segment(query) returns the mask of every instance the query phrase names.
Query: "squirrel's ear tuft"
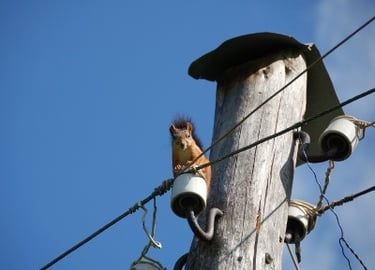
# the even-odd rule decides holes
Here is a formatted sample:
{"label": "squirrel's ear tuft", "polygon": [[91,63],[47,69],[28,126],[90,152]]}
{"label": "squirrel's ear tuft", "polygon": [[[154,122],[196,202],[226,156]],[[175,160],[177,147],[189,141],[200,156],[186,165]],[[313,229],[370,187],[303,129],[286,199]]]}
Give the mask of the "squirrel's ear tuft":
{"label": "squirrel's ear tuft", "polygon": [[173,137],[177,132],[177,128],[173,125],[171,125],[169,129],[170,132]]}
{"label": "squirrel's ear tuft", "polygon": [[186,129],[190,132],[192,132],[193,131],[193,127],[191,122],[186,122]]}

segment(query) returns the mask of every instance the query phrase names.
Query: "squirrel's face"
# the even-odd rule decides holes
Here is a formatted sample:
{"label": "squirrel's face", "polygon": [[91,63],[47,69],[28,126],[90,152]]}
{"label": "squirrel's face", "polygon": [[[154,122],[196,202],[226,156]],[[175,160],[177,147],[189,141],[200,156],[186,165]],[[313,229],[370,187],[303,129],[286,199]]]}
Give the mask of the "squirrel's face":
{"label": "squirrel's face", "polygon": [[182,150],[186,150],[192,143],[192,133],[190,128],[184,129],[177,129],[173,124],[170,128],[170,132],[172,136],[173,144],[177,147]]}

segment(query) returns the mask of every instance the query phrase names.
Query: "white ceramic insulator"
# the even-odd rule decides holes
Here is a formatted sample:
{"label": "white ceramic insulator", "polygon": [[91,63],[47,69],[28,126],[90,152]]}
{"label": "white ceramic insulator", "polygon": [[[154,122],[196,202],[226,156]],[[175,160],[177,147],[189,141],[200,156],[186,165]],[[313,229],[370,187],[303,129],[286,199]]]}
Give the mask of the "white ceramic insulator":
{"label": "white ceramic insulator", "polygon": [[319,139],[319,142],[323,151],[326,152],[332,148],[337,147],[340,149],[340,155],[334,161],[340,161],[345,159],[349,157],[352,153],[356,147],[359,141],[359,128],[352,122],[348,116],[340,116],[333,119],[328,126],[321,135]]}
{"label": "white ceramic insulator", "polygon": [[197,216],[204,210],[206,206],[207,194],[207,185],[205,180],[202,177],[189,173],[179,175],[175,180],[172,189],[171,203],[171,207],[173,211],[177,216],[185,218],[186,216],[186,205],[189,204],[193,209],[196,216]]}
{"label": "white ceramic insulator", "polygon": [[288,219],[292,219],[296,221],[294,224],[298,224],[298,228],[293,228],[296,230],[297,230],[303,234],[301,235],[300,236],[300,240],[301,240],[305,237],[308,232],[309,221],[309,217],[308,214],[300,207],[291,205],[290,204],[289,209]]}

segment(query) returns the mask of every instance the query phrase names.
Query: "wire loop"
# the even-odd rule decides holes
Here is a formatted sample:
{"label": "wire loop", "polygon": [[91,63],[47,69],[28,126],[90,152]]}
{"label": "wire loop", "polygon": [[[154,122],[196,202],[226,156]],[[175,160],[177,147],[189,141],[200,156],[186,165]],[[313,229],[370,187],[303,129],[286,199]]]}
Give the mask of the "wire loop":
{"label": "wire loop", "polygon": [[297,207],[303,211],[308,217],[308,232],[312,231],[314,228],[315,227],[318,214],[318,211],[317,211],[315,206],[311,204],[304,201],[298,200],[292,200],[289,202],[289,206],[292,206]]}
{"label": "wire loop", "polygon": [[328,162],[329,164],[325,174],[325,183],[320,195],[319,200],[316,206],[317,209],[319,209],[322,207],[323,201],[324,198],[328,188],[328,186],[330,182],[330,175],[334,167],[334,161],[330,160]]}
{"label": "wire loop", "polygon": [[152,223],[151,234],[148,230],[145,223],[146,217],[148,212],[145,206],[140,203],[142,202],[138,202],[140,208],[142,208],[144,212],[142,216],[142,223],[143,229],[147,236],[149,240],[149,241],[144,248],[141,253],[140,257],[134,262],[132,264],[130,269],[132,269],[138,264],[144,263],[144,261],[149,261],[154,264],[156,264],[161,266],[161,264],[155,260],[151,258],[146,256],[151,246],[157,248],[161,249],[162,248],[162,244],[154,239],[155,234],[156,222],[156,212],[157,214],[156,198],[153,199],[154,203],[152,221]]}
{"label": "wire loop", "polygon": [[[147,213],[147,209],[143,206],[140,207],[144,210],[144,213],[142,217],[142,221],[143,229],[147,236],[150,241],[151,245],[155,247],[160,249],[162,248],[162,244],[154,239],[155,232],[156,218],[156,205],[154,205],[154,210],[153,214],[152,227],[152,232],[150,233],[147,228],[145,222],[146,217]],[[154,204],[155,204],[156,199],[154,199]]]}

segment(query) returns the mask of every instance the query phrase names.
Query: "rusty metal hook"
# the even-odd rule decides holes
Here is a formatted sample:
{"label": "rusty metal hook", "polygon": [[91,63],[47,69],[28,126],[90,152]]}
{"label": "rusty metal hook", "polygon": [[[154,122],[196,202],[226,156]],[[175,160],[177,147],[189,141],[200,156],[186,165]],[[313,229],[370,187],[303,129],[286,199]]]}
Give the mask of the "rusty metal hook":
{"label": "rusty metal hook", "polygon": [[188,257],[189,253],[186,253],[180,257],[175,264],[173,269],[176,270],[182,270],[184,265],[185,265]]}
{"label": "rusty metal hook", "polygon": [[189,205],[186,209],[186,217],[188,221],[190,227],[195,235],[196,236],[200,239],[204,241],[208,241],[212,240],[214,233],[214,225],[216,216],[220,217],[224,214],[223,213],[220,209],[216,208],[211,208],[208,214],[207,223],[207,227],[208,227],[207,232],[206,232],[201,228],[196,219],[196,217],[193,208]]}

